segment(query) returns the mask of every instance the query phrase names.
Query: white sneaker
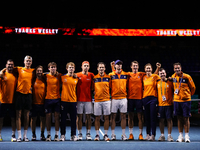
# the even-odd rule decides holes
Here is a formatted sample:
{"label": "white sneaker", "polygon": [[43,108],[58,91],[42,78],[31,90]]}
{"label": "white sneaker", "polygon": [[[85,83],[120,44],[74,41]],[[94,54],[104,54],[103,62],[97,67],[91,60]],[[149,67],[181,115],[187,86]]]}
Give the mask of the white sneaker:
{"label": "white sneaker", "polygon": [[167,141],[172,142],[174,141],[172,136],[170,136],[172,135],[168,136]]}
{"label": "white sneaker", "polygon": [[112,134],[111,136],[111,140],[116,140],[116,135]]}
{"label": "white sneaker", "polygon": [[191,138],[187,135],[185,135],[185,141],[186,143],[190,143],[190,139],[188,138]]}
{"label": "white sneaker", "polygon": [[12,134],[11,138],[11,142],[16,142],[17,140],[14,134],[13,136]]}
{"label": "white sneaker", "polygon": [[18,136],[17,142],[21,142],[23,140],[19,137]]}
{"label": "white sneaker", "polygon": [[1,134],[0,136],[0,142],[3,141]]}
{"label": "white sneaker", "polygon": [[78,140],[81,141],[82,139],[82,133],[79,133],[78,136]]}
{"label": "white sneaker", "polygon": [[148,133],[144,139],[145,140],[149,140],[150,137]]}
{"label": "white sneaker", "polygon": [[29,139],[27,137],[23,137],[23,141],[28,142],[29,142]]}
{"label": "white sneaker", "polygon": [[73,141],[77,141],[79,139],[75,136],[77,135],[75,135],[71,136],[71,139],[69,140]]}
{"label": "white sneaker", "polygon": [[65,141],[65,135],[61,135],[60,140],[61,141]]}
{"label": "white sneaker", "polygon": [[159,141],[165,141],[165,136],[163,136],[161,135],[158,140]]}
{"label": "white sneaker", "polygon": [[99,141],[100,140],[100,136],[97,134],[95,137],[94,141]]}
{"label": "white sneaker", "polygon": [[92,140],[90,133],[87,133],[86,136],[86,140],[90,140],[88,141]]}
{"label": "white sneaker", "polygon": [[126,136],[127,135],[122,135],[121,138],[123,141],[127,141],[128,140]]}
{"label": "white sneaker", "polygon": [[51,141],[51,135],[47,135],[46,141]]}
{"label": "white sneaker", "polygon": [[55,135],[54,137],[54,141],[59,141],[59,139],[58,135]]}
{"label": "white sneaker", "polygon": [[149,139],[149,141],[155,141],[155,136],[153,135],[151,135]]}
{"label": "white sneaker", "polygon": [[177,140],[175,141],[178,142],[184,142],[184,139],[182,135],[179,135]]}
{"label": "white sneaker", "polygon": [[103,138],[104,138],[105,141],[109,141],[111,139],[109,139],[107,134],[105,134]]}

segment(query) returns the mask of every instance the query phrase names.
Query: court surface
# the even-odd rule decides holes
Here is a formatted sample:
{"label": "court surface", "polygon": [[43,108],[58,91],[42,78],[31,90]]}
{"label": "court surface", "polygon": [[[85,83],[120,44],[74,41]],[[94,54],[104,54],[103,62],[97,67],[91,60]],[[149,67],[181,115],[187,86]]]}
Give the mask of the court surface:
{"label": "court surface", "polygon": [[[120,126],[117,126],[115,132],[117,139],[116,141],[111,141],[109,142],[103,141],[103,136],[100,134],[101,141],[85,141],[87,140],[79,141],[70,141],[70,127],[66,127],[66,140],[68,141],[62,142],[57,142],[51,141],[53,142],[40,141],[39,142],[40,134],[40,129],[38,126],[36,130],[37,139],[38,141],[20,142],[10,142],[11,132],[11,127],[3,127],[1,135],[2,135],[3,140],[0,144],[0,150],[10,150],[8,149],[16,150],[20,149],[21,150],[47,150],[45,149],[52,150],[68,150],[66,149],[72,150],[76,149],[77,150],[88,150],[92,149],[97,150],[134,150],[132,149],[139,150],[143,150],[141,149],[150,150],[158,150],[156,149],[163,150],[180,150],[196,150],[200,149],[200,127],[191,127],[190,130],[190,137],[191,143],[187,143],[183,142],[182,143],[172,142],[166,142],[168,141],[161,142],[157,141],[160,135],[160,131],[158,126],[157,129],[156,141],[152,142],[148,141],[139,141],[137,140],[139,133],[138,126],[134,127],[133,132],[135,139],[134,141],[121,141],[121,135],[122,131]],[[178,131],[177,127],[173,127],[172,133],[172,137],[176,140],[178,136]],[[92,138],[94,139],[96,133],[94,127],[92,127],[91,132]],[[30,141],[32,136],[31,130],[29,127],[28,132],[28,137]],[[83,139],[85,139],[85,134],[86,132],[85,125],[82,130],[83,135]],[[54,137],[54,128],[53,126],[51,132],[52,137],[52,141]],[[143,133],[144,138],[146,135],[146,129],[144,126]],[[129,134],[128,127],[126,128],[126,132],[127,138]],[[165,128],[165,136],[167,139],[167,128]],[[111,130],[109,130],[108,134],[111,135]],[[103,132],[103,128],[101,125],[101,129]],[[23,129],[22,131],[22,136],[23,134]],[[45,130],[45,134],[46,136],[46,132]]]}

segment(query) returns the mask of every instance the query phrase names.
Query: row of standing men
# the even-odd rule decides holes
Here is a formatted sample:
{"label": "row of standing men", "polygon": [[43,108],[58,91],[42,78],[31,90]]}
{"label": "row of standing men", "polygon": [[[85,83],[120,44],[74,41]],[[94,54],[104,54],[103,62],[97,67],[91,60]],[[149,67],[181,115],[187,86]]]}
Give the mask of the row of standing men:
{"label": "row of standing men", "polygon": [[[131,66],[132,72],[123,72],[122,67],[123,62],[119,60],[111,62],[112,72],[107,75],[105,72],[107,66],[102,61],[97,64],[98,75],[89,72],[90,65],[88,61],[82,62],[82,72],[74,73],[75,69],[75,65],[72,61],[66,64],[67,74],[63,75],[57,72],[57,66],[55,62],[48,63],[49,73],[43,74],[43,66],[39,66],[34,69],[31,68],[32,62],[32,56],[25,56],[24,61],[25,67],[14,67],[14,61],[8,60],[5,68],[0,73],[0,82],[1,86],[0,99],[0,141],[2,141],[1,131],[3,124],[3,119],[8,109],[11,117],[12,131],[11,141],[22,141],[21,130],[21,117],[23,112],[24,120],[24,130],[23,141],[30,141],[27,137],[27,131],[29,123],[29,112],[31,115],[32,141],[36,140],[36,121],[38,113],[40,114],[41,135],[40,138],[42,140],[51,141],[51,114],[54,113],[55,123],[55,134],[54,141],[65,141],[67,112],[70,114],[71,124],[71,140],[75,141],[83,139],[82,130],[82,125],[83,113],[86,117],[86,127],[87,131],[86,136],[86,140],[92,140],[90,133],[91,127],[91,114],[94,113],[95,117],[95,125],[96,135],[94,140],[99,141],[100,116],[104,114],[104,140],[116,140],[115,129],[115,121],[118,110],[120,111],[122,132],[121,140],[133,140],[134,109],[136,108],[138,118],[139,134],[138,140],[145,140],[154,141],[156,134],[156,120],[158,115],[161,134],[158,140],[161,141],[165,140],[164,131],[164,118],[167,118],[168,128],[168,141],[173,141],[171,134],[173,124],[172,121],[173,108],[178,121],[179,136],[176,142],[184,142],[183,131],[183,126],[185,131],[185,142],[190,142],[189,135],[189,121],[191,105],[191,97],[194,93],[196,88],[191,76],[182,72],[180,63],[174,63],[174,73],[172,77],[166,78],[166,72],[159,63],[156,64],[157,68],[154,74],[152,72],[152,67],[150,63],[146,64],[144,68],[146,72],[138,72],[139,64],[137,61],[132,61]],[[146,127],[146,136],[144,139],[142,134],[143,128],[143,106],[145,115]],[[128,124],[130,134],[128,139],[125,135],[126,123],[126,114],[128,111]],[[108,137],[109,121],[110,113],[111,115],[111,138]],[[92,104],[92,90],[94,93],[94,110]],[[15,126],[17,126],[18,138],[15,138]],[[47,137],[44,136],[45,122],[47,130]],[[78,130],[78,138],[76,135],[76,123]],[[60,127],[61,135],[59,139],[59,127]],[[155,110],[158,104],[158,112]],[[61,114],[61,123],[59,120]]]}

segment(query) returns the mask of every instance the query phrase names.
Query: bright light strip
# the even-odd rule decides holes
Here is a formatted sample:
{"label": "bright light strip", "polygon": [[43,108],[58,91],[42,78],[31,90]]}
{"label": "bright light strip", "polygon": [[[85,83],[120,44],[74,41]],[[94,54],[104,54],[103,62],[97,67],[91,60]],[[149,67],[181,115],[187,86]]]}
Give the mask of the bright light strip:
{"label": "bright light strip", "polygon": [[86,29],[66,28],[52,28],[32,27],[34,28],[28,27],[6,27],[0,26],[0,33],[7,34],[27,34],[46,35],[66,35],[85,36],[200,36],[200,29],[104,29],[100,28]]}

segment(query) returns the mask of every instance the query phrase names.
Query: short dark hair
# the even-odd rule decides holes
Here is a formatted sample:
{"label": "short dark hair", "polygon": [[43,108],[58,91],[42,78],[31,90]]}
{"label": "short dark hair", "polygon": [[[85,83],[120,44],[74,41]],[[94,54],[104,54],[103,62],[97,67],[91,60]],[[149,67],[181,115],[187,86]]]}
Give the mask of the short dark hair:
{"label": "short dark hair", "polygon": [[178,63],[174,63],[173,66],[178,65],[181,67],[181,63],[177,62]]}
{"label": "short dark hair", "polygon": [[106,64],[103,62],[99,62],[97,65],[98,68],[100,64],[103,64],[106,68]]}
{"label": "short dark hair", "polygon": [[9,61],[10,62],[15,62],[11,59],[8,59],[7,62]]}
{"label": "short dark hair", "polygon": [[160,68],[159,71],[164,71],[162,70],[167,71],[163,68]]}
{"label": "short dark hair", "polygon": [[42,68],[43,71],[43,66],[39,65],[38,65],[35,70],[39,69],[37,68]]}
{"label": "short dark hair", "polygon": [[8,59],[7,62],[13,62],[14,65],[14,61],[12,59]]}
{"label": "short dark hair", "polygon": [[57,64],[55,62],[51,62],[48,64],[48,68],[50,68],[50,66],[56,66],[57,68]]}

